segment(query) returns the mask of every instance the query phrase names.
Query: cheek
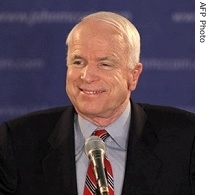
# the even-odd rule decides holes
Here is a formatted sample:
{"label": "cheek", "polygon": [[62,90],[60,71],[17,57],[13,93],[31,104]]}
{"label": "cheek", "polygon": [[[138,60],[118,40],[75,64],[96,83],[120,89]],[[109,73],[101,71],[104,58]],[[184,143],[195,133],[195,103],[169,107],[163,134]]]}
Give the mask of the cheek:
{"label": "cheek", "polygon": [[66,84],[73,84],[71,83],[79,77],[79,74],[77,72],[70,69],[68,69],[66,75]]}
{"label": "cheek", "polygon": [[71,91],[70,89],[71,85],[69,84],[71,83],[70,78],[68,72],[66,75],[66,92],[69,96]]}
{"label": "cheek", "polygon": [[127,79],[121,76],[119,77],[115,76],[114,79],[113,84],[112,82],[112,86],[114,90],[115,96],[116,96],[123,98],[126,94],[126,97],[129,91],[128,89],[129,85],[128,87],[128,83]]}
{"label": "cheek", "polygon": [[76,80],[76,75],[74,74],[73,73],[71,70],[67,70],[66,77],[66,90],[68,94],[71,93],[72,93],[72,91],[74,80]]}
{"label": "cheek", "polygon": [[69,71],[67,71],[66,78],[66,89],[70,87],[69,84],[70,86],[71,80],[71,74],[70,76]]}
{"label": "cheek", "polygon": [[127,90],[128,88],[128,84],[126,79],[120,78],[116,78],[115,81],[114,87],[118,89],[119,90]]}
{"label": "cheek", "polygon": [[121,88],[125,90],[127,90],[129,87],[129,83],[130,83],[128,75],[126,72],[120,72],[122,71],[118,72],[116,72],[118,73],[114,76],[116,85],[115,86],[115,87],[119,87],[119,89]]}

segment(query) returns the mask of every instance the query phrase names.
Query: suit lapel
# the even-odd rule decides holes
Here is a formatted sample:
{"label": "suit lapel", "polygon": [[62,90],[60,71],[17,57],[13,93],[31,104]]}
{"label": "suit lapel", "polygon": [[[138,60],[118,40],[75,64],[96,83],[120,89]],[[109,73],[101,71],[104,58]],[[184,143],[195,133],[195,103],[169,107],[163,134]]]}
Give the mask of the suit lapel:
{"label": "suit lapel", "polygon": [[[153,153],[152,150],[158,141],[143,109],[139,105],[132,103],[131,125],[130,125],[126,165],[125,176],[122,194],[139,194],[150,193],[155,183],[155,180],[159,171],[161,164],[160,162]],[[48,152],[48,153],[43,161],[43,170],[47,187],[47,192],[54,194],[67,194],[71,193],[72,195],[77,194],[76,173],[75,165],[74,130],[74,115],[75,111],[71,108],[68,108],[62,115],[51,135],[48,140],[50,146]]]}
{"label": "suit lapel", "polygon": [[72,108],[68,108],[62,115],[55,128],[48,140],[50,147],[49,152],[43,161],[43,169],[45,176],[45,180],[48,187],[47,192],[53,194],[68,194],[71,192],[72,195],[77,193],[75,162],[75,158],[74,135],[74,111]]}
{"label": "suit lapel", "polygon": [[128,148],[126,165],[125,176],[122,194],[137,194],[143,193],[141,194],[150,193],[151,195],[151,191],[155,183],[156,178],[161,165],[160,161],[155,156],[152,151],[154,147],[158,141],[153,130],[150,125],[145,112],[139,105],[132,103],[132,109],[131,124],[129,132]]}

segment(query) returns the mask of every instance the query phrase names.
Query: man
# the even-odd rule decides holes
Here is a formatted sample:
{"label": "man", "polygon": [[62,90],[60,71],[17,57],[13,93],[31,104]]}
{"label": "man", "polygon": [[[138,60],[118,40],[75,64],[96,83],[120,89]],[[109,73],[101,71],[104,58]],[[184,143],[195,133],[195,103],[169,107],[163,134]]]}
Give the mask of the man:
{"label": "man", "polygon": [[21,194],[28,195],[37,194],[66,195],[83,194],[87,170],[89,165],[89,160],[84,151],[85,140],[97,129],[106,129],[110,136],[105,140],[107,150],[106,155],[112,166],[114,182],[114,191],[115,195],[124,194],[167,194],[186,195],[194,193],[194,114],[173,108],[143,104],[134,103],[130,98],[131,93],[135,88],[142,70],[142,65],[139,61],[140,47],[140,36],[135,27],[126,19],[118,14],[107,12],[99,12],[87,16],[72,29],[66,41],[68,47],[67,62],[66,91],[73,105],[65,107],[36,112],[5,123],[0,127],[0,194]]}

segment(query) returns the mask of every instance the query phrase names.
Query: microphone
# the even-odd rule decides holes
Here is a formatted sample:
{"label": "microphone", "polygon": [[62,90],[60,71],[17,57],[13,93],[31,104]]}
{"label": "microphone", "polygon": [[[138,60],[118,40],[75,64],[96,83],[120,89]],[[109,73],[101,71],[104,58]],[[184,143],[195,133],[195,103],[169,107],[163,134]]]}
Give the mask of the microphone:
{"label": "microphone", "polygon": [[91,136],[85,140],[85,152],[86,154],[92,162],[93,164],[95,177],[98,185],[98,189],[101,195],[109,195],[109,193],[107,179],[105,171],[104,160],[105,151],[106,149],[105,144],[102,139],[97,136]]}

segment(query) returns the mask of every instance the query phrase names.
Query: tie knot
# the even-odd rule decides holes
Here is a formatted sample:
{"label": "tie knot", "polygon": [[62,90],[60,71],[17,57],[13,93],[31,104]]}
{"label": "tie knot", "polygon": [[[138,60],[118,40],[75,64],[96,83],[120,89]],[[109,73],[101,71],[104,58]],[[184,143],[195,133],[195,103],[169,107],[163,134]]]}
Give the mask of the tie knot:
{"label": "tie knot", "polygon": [[93,135],[100,137],[104,142],[105,140],[109,135],[109,134],[105,129],[101,129],[99,130],[95,130],[93,133]]}

